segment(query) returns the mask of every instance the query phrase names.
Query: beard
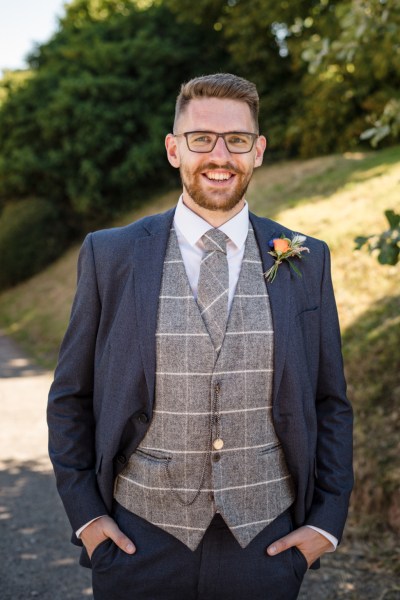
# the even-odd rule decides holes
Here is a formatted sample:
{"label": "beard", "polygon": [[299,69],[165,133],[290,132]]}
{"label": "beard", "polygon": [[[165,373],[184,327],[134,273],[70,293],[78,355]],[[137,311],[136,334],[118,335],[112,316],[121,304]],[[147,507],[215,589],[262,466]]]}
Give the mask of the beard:
{"label": "beard", "polygon": [[[181,164],[180,171],[180,175],[183,186],[189,195],[196,204],[202,208],[212,211],[218,211],[229,212],[241,201],[246,192],[252,176],[253,168],[246,173],[231,164],[219,165],[215,163],[207,163],[194,171],[190,171],[187,167]],[[215,170],[216,169],[225,169],[231,172],[235,173],[235,184],[233,189],[227,190],[222,188],[206,192],[202,183],[202,172]]]}

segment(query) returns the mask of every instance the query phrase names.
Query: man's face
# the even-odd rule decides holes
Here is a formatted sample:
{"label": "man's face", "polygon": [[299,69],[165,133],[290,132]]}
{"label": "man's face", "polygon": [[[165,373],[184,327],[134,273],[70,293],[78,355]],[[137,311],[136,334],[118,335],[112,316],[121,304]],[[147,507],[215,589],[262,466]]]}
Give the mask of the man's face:
{"label": "man's face", "polygon": [[[175,137],[169,134],[166,140],[168,158],[171,164],[179,169],[183,185],[184,200],[190,199],[198,206],[208,210],[229,212],[242,201],[252,175],[254,168],[261,165],[266,142],[263,136],[258,137],[252,150],[244,154],[230,153],[223,139],[219,137],[213,151],[206,153],[197,153],[189,150],[184,136]],[[229,99],[205,98],[191,100],[185,111],[179,118],[175,126],[175,133],[180,134],[192,131],[207,131],[220,133],[231,132],[243,132],[256,133],[256,127],[252,119],[249,107],[246,103]]]}

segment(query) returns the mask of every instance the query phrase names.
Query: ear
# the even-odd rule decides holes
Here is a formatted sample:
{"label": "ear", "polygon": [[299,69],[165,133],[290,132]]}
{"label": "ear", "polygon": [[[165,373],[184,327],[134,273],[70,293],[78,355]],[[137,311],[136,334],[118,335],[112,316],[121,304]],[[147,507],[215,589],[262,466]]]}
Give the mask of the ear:
{"label": "ear", "polygon": [[259,136],[257,140],[255,145],[256,151],[254,161],[254,166],[257,167],[261,166],[263,161],[263,157],[265,150],[267,146],[267,141],[265,137],[266,136]]}
{"label": "ear", "polygon": [[169,133],[166,137],[165,141],[165,145],[167,153],[167,157],[170,164],[175,168],[179,168],[180,164],[180,159],[179,150],[176,138],[173,134]]}

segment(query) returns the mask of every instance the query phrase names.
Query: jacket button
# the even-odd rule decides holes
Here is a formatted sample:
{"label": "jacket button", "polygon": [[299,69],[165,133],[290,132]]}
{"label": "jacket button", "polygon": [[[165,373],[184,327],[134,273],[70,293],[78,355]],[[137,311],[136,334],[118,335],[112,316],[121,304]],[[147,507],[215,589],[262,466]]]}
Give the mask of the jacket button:
{"label": "jacket button", "polygon": [[148,417],[145,413],[141,413],[138,417],[139,422],[144,424],[148,422],[149,421]]}
{"label": "jacket button", "polygon": [[125,464],[126,462],[126,456],[123,454],[121,454],[117,456],[117,461],[121,464]]}

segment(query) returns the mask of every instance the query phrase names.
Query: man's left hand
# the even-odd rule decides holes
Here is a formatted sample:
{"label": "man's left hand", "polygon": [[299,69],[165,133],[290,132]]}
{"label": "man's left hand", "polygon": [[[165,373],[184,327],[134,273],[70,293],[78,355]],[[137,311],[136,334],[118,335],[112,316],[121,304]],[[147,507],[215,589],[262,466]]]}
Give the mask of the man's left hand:
{"label": "man's left hand", "polygon": [[304,556],[309,567],[321,556],[326,552],[332,549],[332,544],[328,539],[318,532],[309,527],[303,526],[272,543],[267,549],[269,555],[276,555],[294,546],[298,548]]}

